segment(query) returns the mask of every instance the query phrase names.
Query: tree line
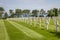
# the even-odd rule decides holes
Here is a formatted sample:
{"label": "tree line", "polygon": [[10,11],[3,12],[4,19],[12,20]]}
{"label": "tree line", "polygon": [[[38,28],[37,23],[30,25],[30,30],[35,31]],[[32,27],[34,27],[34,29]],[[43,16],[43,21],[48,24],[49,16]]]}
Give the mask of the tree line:
{"label": "tree line", "polygon": [[[23,9],[14,9],[16,10],[9,9],[10,17],[6,11],[5,13],[5,9],[2,7],[0,7],[0,17],[1,19],[3,14],[3,18],[13,18],[15,13],[17,16],[18,17],[20,17],[20,15],[25,14],[25,15],[28,14],[28,16],[32,14],[34,14],[31,16],[40,17],[39,13],[40,14],[43,14],[47,13],[48,15],[46,16],[51,17],[57,17],[58,16],[60,12],[60,8],[55,8],[47,10],[47,12],[43,9],[37,10],[37,9],[30,11],[32,10],[27,9],[21,10]],[[40,16],[44,17],[42,15]]]}

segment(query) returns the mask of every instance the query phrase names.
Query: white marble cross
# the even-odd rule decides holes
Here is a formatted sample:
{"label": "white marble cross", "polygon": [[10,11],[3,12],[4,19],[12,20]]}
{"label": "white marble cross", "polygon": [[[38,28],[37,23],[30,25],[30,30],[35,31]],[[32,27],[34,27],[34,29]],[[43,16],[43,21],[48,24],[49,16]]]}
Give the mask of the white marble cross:
{"label": "white marble cross", "polygon": [[48,31],[48,27],[50,20],[49,16],[48,19],[46,21],[46,28]]}
{"label": "white marble cross", "polygon": [[57,20],[56,21],[56,32],[58,32],[59,24]]}

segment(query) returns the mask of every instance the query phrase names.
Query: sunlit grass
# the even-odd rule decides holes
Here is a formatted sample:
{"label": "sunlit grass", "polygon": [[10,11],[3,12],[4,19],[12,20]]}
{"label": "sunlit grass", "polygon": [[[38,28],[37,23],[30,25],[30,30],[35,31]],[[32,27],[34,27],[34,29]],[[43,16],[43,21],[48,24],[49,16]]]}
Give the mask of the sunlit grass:
{"label": "sunlit grass", "polygon": [[[0,39],[2,40],[5,40],[7,38],[7,40],[60,40],[60,25],[58,31],[56,34],[56,28],[55,21],[52,19],[51,18],[48,26],[48,30],[46,30],[46,20],[48,19],[44,18],[40,20],[39,18],[39,21],[37,17],[35,21],[33,20],[32,19],[32,23],[30,19],[29,20],[17,19],[19,18],[15,19],[11,18],[13,19],[1,20],[0,21],[0,37],[1,35]],[[59,24],[60,24],[60,20],[58,18]],[[4,39],[4,38],[5,38],[5,39]]]}
{"label": "sunlit grass", "polygon": [[[35,28],[33,24],[32,25],[28,24],[24,23],[26,22],[20,21],[14,21],[16,22],[29,28],[45,36],[46,37],[48,38],[46,39],[55,40],[60,40],[56,34],[56,27],[54,23],[54,20],[51,19],[49,24],[49,28],[47,32],[46,28],[46,24],[45,21],[42,20],[42,24],[40,28],[39,25],[38,26],[37,24]],[[42,28],[41,29],[41,27],[42,27]]]}

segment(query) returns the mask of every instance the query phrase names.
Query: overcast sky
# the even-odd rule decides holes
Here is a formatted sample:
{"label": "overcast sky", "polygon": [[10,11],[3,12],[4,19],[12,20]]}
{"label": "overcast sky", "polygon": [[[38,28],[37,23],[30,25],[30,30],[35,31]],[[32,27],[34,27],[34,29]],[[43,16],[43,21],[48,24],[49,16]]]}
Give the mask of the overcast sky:
{"label": "overcast sky", "polygon": [[0,0],[0,6],[4,7],[7,12],[9,9],[14,9],[18,8],[23,9],[29,9],[31,10],[36,9],[40,9],[38,10],[42,9],[47,10],[53,8],[60,8],[60,0]]}

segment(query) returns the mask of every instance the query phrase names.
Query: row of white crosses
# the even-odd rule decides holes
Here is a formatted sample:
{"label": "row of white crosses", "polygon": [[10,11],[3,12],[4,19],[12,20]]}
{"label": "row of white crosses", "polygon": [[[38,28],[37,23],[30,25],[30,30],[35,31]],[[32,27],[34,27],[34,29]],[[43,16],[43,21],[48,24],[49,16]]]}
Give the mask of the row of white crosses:
{"label": "row of white crosses", "polygon": [[50,18],[48,17],[46,21],[46,28],[48,31],[48,26],[50,22]]}
{"label": "row of white crosses", "polygon": [[[35,17],[31,17],[29,18],[25,19],[27,18],[23,18],[24,22],[28,24],[28,20],[31,26],[32,24],[33,26],[32,22],[34,21],[34,26],[36,26],[36,18]],[[48,30],[48,26],[50,22],[50,17],[47,17],[46,22],[46,30]],[[58,28],[59,24],[56,18],[54,19],[56,27],[56,32],[58,32]],[[41,27],[41,24],[42,18],[37,17],[39,18],[38,19],[40,27]]]}
{"label": "row of white crosses", "polygon": [[[33,25],[32,23],[34,23],[34,27],[35,25],[36,27],[36,17],[31,17],[27,19],[25,18],[23,19],[25,23],[27,23],[28,25],[28,20],[30,25]],[[41,28],[41,19],[39,17],[38,20]]]}
{"label": "row of white crosses", "polygon": [[54,19],[56,23],[55,22],[56,28],[56,32],[58,32],[59,24],[57,17]]}
{"label": "row of white crosses", "polygon": [[[56,19],[58,18],[54,18],[54,22],[56,26],[56,32],[58,32],[59,24],[58,20]],[[49,17],[47,21],[46,19],[46,28],[48,31],[48,27],[50,20],[50,19]]]}
{"label": "row of white crosses", "polygon": [[34,28],[36,25],[36,18],[34,16]]}
{"label": "row of white crosses", "polygon": [[58,21],[56,21],[56,32],[58,32],[58,29],[59,25]]}

